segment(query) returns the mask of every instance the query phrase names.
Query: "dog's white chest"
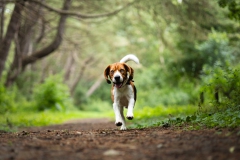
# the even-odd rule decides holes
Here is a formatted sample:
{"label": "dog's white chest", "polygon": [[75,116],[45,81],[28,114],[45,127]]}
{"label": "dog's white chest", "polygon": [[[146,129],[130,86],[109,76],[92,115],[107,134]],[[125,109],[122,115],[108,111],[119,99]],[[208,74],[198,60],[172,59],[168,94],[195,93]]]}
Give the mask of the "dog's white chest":
{"label": "dog's white chest", "polygon": [[122,88],[116,88],[114,87],[113,93],[114,97],[114,101],[119,103],[123,106],[127,107],[129,102],[129,98],[130,99],[134,98],[134,93],[132,88],[131,85],[127,85]]}

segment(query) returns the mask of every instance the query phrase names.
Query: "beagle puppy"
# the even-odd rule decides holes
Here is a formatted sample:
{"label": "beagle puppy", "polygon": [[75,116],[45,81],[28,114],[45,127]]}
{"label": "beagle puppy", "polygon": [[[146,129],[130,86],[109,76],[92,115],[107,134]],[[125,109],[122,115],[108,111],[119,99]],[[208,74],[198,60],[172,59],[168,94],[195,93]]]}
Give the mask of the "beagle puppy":
{"label": "beagle puppy", "polygon": [[129,54],[124,57],[119,61],[121,62],[114,63],[108,66],[107,67],[104,72],[104,76],[107,82],[107,83],[111,84],[112,82],[111,94],[111,98],[113,102],[113,108],[115,115],[115,122],[116,126],[121,126],[120,130],[124,130],[128,129],[126,127],[125,118],[123,114],[124,107],[128,109],[126,117],[127,119],[131,120],[134,118],[133,111],[134,106],[137,98],[137,91],[135,86],[133,82],[134,71],[131,67],[126,64],[126,62],[130,61],[134,61],[135,63],[139,64],[139,60],[135,55]]}

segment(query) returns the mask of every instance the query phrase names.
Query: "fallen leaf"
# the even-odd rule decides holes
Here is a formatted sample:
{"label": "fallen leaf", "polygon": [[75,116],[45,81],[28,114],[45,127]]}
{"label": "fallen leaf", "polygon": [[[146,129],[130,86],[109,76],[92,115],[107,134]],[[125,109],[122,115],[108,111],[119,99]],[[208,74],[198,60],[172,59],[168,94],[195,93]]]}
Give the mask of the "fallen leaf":
{"label": "fallen leaf", "polygon": [[162,148],[163,146],[163,144],[159,144],[158,143],[157,148]]}
{"label": "fallen leaf", "polygon": [[233,153],[235,149],[234,145],[233,147],[230,147],[229,150],[230,153]]}
{"label": "fallen leaf", "polygon": [[105,151],[103,154],[103,155],[108,156],[115,156],[122,155],[122,153],[123,152],[119,151],[113,149],[112,149]]}

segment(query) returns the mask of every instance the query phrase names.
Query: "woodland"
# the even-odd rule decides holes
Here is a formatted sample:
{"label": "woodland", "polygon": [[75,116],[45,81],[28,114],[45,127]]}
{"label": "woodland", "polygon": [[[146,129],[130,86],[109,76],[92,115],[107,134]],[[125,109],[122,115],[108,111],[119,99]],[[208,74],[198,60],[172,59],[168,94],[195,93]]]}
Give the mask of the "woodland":
{"label": "woodland", "polygon": [[[208,126],[228,126],[235,127],[240,125],[240,101],[239,97],[240,91],[240,33],[240,4],[239,0],[119,0],[0,0],[0,99],[1,129],[18,126],[47,125],[53,123],[60,123],[67,119],[90,117],[112,116],[112,104],[110,96],[111,85],[107,84],[103,76],[104,69],[110,64],[118,61],[127,54],[134,54],[140,59],[140,64],[128,63],[135,71],[134,79],[138,92],[138,97],[136,105],[136,116],[144,121],[136,127],[144,127],[150,125],[144,118],[149,117],[155,118],[153,125],[168,125],[174,123],[181,124],[186,122],[199,123]],[[166,117],[168,123],[159,121],[159,117]],[[48,113],[56,115],[54,119],[49,117]]]}

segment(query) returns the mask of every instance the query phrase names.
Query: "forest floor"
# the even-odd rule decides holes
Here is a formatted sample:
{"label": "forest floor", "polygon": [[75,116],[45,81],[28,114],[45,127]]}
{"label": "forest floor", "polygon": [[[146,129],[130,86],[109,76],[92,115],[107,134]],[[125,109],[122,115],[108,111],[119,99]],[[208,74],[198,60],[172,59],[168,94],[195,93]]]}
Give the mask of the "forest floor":
{"label": "forest floor", "polygon": [[30,160],[34,159],[55,160],[76,160],[74,159],[98,160],[166,160],[170,159],[175,160],[188,160],[186,159],[197,160],[236,160],[240,158],[240,133],[239,128],[235,129],[216,129],[203,129],[195,131],[177,127],[173,127],[165,128],[161,127],[141,129],[132,129],[125,131],[120,131],[113,123],[107,119],[88,119],[86,120],[74,121],[59,125],[49,126],[43,127],[23,128],[16,132],[10,133],[0,132],[0,160]]}

